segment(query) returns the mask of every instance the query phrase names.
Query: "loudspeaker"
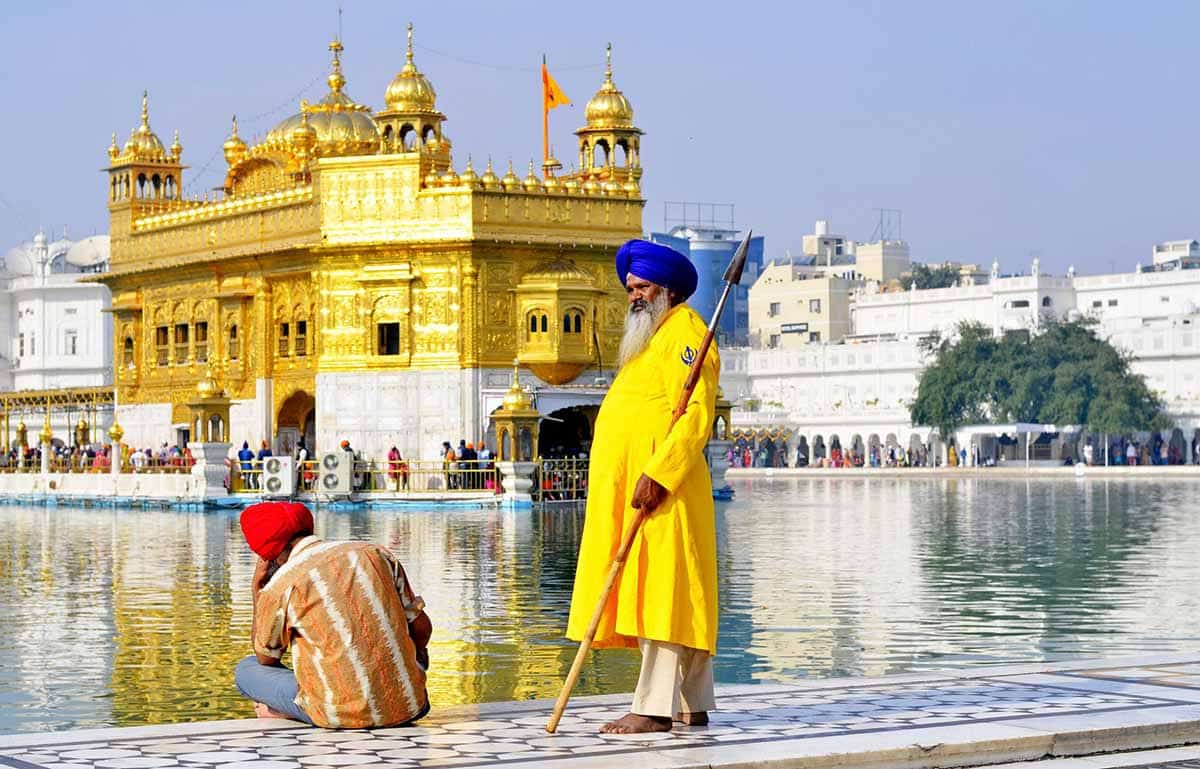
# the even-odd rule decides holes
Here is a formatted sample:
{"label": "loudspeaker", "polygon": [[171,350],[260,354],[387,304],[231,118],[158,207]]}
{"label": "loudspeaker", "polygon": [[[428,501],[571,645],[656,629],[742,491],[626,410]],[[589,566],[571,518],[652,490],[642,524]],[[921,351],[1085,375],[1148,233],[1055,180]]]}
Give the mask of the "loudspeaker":
{"label": "loudspeaker", "polygon": [[350,494],[352,490],[351,482],[353,470],[353,457],[349,452],[341,451],[334,451],[321,454],[319,471],[320,491],[329,494]]}
{"label": "loudspeaker", "polygon": [[263,459],[262,486],[264,496],[275,496],[290,497],[294,495],[295,489],[295,471],[292,456],[271,456]]}

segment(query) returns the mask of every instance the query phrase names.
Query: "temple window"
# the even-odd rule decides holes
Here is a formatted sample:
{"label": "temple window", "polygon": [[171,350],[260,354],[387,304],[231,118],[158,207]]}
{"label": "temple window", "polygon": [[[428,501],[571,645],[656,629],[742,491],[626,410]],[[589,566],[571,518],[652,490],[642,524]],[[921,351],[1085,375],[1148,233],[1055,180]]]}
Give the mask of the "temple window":
{"label": "temple window", "polygon": [[21,332],[18,336],[18,357],[25,357],[25,334]]}
{"label": "temple window", "polygon": [[304,357],[307,353],[307,323],[304,319],[296,322],[296,332],[294,346],[294,353],[296,357]]}
{"label": "temple window", "polygon": [[531,334],[537,333],[537,315],[530,315],[529,319],[530,323],[530,328],[529,330]]}
{"label": "temple window", "polygon": [[570,313],[565,313],[563,320],[563,333],[571,333],[571,317]]}
{"label": "temple window", "polygon": [[189,328],[187,323],[175,324],[174,335],[174,360],[177,364],[187,362],[188,356]]}
{"label": "temple window", "polygon": [[228,356],[230,360],[237,360],[239,356],[238,326],[235,324],[229,328],[228,349]]}
{"label": "temple window", "polygon": [[76,330],[71,329],[64,332],[64,355],[71,356],[77,355],[78,349],[77,338],[78,340],[78,334]]}
{"label": "temple window", "polygon": [[207,327],[207,322],[197,322],[195,325],[195,358],[198,363],[206,363],[208,359]]}
{"label": "temple window", "polygon": [[377,337],[378,341],[377,350],[378,355],[400,355],[400,326],[399,322],[386,322],[377,324]]}
{"label": "temple window", "polygon": [[157,366],[167,366],[169,361],[169,326],[160,326],[155,329],[156,353]]}
{"label": "temple window", "polygon": [[126,368],[130,368],[134,367],[134,345],[132,337],[126,336],[123,341],[123,364]]}
{"label": "temple window", "polygon": [[289,343],[290,341],[290,328],[289,323],[285,322],[279,325],[278,345],[278,357],[288,357],[290,353]]}
{"label": "temple window", "polygon": [[582,324],[581,313],[577,312],[573,315],[574,334],[575,332],[577,334],[582,333]]}
{"label": "temple window", "polygon": [[541,333],[546,333],[548,330],[548,317],[546,314],[542,314],[540,318],[540,329]]}

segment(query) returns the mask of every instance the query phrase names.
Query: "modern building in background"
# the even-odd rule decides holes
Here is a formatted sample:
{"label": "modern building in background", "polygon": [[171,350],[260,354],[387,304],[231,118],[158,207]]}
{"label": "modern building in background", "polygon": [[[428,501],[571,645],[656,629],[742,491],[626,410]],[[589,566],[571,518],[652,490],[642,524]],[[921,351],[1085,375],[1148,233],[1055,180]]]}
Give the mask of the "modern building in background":
{"label": "modern building in background", "polygon": [[902,240],[890,239],[858,243],[842,235],[831,234],[827,220],[817,220],[813,233],[802,236],[802,256],[788,256],[765,265],[748,292],[750,327],[748,340],[751,347],[796,348],[807,344],[837,342],[853,332],[850,319],[852,296],[868,287],[874,290],[893,285],[912,268],[908,244]]}
{"label": "modern building in background", "polygon": [[[1015,330],[1035,330],[1048,316],[1060,319],[1095,318],[1099,334],[1132,356],[1132,367],[1163,400],[1173,424],[1163,437],[1190,448],[1200,429],[1200,269],[1186,268],[1186,249],[1178,249],[1181,267],[1078,277],[1072,267],[1065,276],[1044,275],[1036,258],[1025,274],[1002,275],[997,263],[981,284],[967,278],[954,287],[925,290],[889,291],[869,280],[849,296],[850,333],[831,343],[790,345],[781,333],[778,345],[722,351],[722,380],[727,396],[756,407],[734,411],[734,425],[784,427],[811,446],[819,436],[826,446],[835,435],[844,447],[894,444],[905,448],[931,440],[929,427],[912,425],[908,412],[927,360],[919,343],[933,334],[951,334],[961,321],[981,322],[998,335]],[[752,293],[752,305],[761,293],[768,303],[777,265],[769,265]],[[778,325],[752,326],[751,336],[770,336]]]}
{"label": "modern building in background", "polygon": [[[707,320],[711,317],[723,289],[724,274],[733,254],[745,234],[734,225],[731,205],[687,203],[667,203],[665,220],[667,232],[651,232],[649,239],[668,246],[688,256],[698,271],[698,287],[687,303]],[[764,237],[756,236],[751,239],[741,282],[732,292],[718,328],[717,343],[723,345],[744,345],[748,343],[749,327],[749,288],[757,278],[761,269],[764,250]]]}

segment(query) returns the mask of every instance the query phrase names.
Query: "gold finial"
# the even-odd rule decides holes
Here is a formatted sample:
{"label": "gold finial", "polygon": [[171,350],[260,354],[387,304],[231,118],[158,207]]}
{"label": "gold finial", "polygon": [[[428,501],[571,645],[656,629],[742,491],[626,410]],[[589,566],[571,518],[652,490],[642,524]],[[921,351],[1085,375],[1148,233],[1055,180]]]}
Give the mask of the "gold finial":
{"label": "gold finial", "polygon": [[346,81],[341,71],[340,53],[345,49],[338,39],[335,38],[329,45],[328,49],[332,52],[333,56],[331,71],[327,81],[331,89],[334,93],[340,93]]}
{"label": "gold finial", "polygon": [[109,158],[115,161],[120,154],[120,150],[117,141],[115,132],[113,131],[111,143],[108,149]]}
{"label": "gold finial", "polygon": [[606,72],[605,74],[606,80],[611,81],[612,77],[612,72],[611,57],[612,47],[611,42],[606,45]]}
{"label": "gold finial", "polygon": [[238,138],[238,123],[237,118],[235,113],[232,117],[232,127],[231,138]]}
{"label": "gold finial", "polygon": [[411,21],[407,24],[407,44],[406,63],[413,64],[413,25]]}
{"label": "gold finial", "polygon": [[174,138],[170,149],[173,155],[177,160],[181,153],[182,147],[179,138],[179,132],[177,128],[174,132]]}
{"label": "gold finial", "polygon": [[149,131],[148,118],[148,91],[144,90],[143,93],[141,108],[141,129],[145,131]]}

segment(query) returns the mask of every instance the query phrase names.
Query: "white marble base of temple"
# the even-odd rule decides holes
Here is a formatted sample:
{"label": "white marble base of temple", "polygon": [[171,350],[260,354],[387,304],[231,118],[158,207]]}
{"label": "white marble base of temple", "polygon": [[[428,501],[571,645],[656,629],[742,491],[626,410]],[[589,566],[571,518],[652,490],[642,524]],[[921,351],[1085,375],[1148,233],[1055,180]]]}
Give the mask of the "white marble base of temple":
{"label": "white marble base of temple", "polygon": [[532,504],[532,494],[534,487],[534,474],[537,464],[533,462],[497,462],[496,465],[501,475],[501,482],[506,503],[515,504]]}

